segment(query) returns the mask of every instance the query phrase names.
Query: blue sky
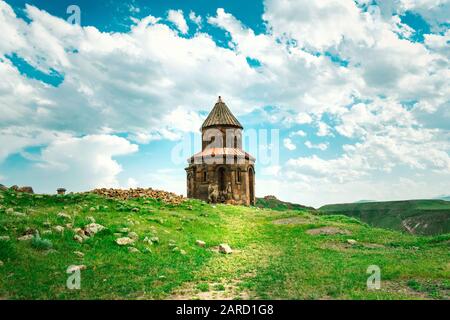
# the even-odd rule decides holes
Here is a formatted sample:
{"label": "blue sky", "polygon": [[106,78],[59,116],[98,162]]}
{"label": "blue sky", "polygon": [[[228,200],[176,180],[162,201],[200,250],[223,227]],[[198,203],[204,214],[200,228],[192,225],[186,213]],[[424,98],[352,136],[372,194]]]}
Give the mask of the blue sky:
{"label": "blue sky", "polygon": [[[426,0],[421,1],[389,0],[380,2],[367,0],[287,1],[193,1],[5,1],[0,2],[0,74],[4,80],[0,87],[0,184],[32,185],[36,191],[53,193],[60,186],[78,192],[98,186],[150,186],[185,194],[184,156],[198,151],[200,125],[220,94],[250,134],[276,134],[271,161],[261,161],[268,146],[259,138],[253,146],[245,145],[257,157],[257,195],[274,194],[282,199],[317,206],[328,203],[356,201],[362,199],[389,200],[412,198],[429,198],[450,192],[449,27],[450,5],[448,1]],[[67,9],[71,4],[80,7],[81,25],[69,24]]]}

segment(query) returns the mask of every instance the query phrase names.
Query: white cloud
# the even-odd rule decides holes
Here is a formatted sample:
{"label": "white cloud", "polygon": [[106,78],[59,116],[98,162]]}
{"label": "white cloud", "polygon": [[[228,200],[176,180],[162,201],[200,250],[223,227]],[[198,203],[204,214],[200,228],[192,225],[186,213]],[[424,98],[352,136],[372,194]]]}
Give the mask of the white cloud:
{"label": "white cloud", "polygon": [[285,148],[291,151],[295,150],[296,149],[296,145],[294,144],[290,138],[287,138],[283,139],[283,144]]}
{"label": "white cloud", "polygon": [[169,10],[167,19],[173,23],[175,24],[182,34],[186,34],[188,32],[189,28],[184,17],[183,12],[182,10]]}
{"label": "white cloud", "polygon": [[202,17],[199,15],[195,15],[197,14],[193,11],[190,11],[189,15],[189,19],[193,22],[198,26],[200,27],[202,23]]}
{"label": "white cloud", "polygon": [[291,132],[289,136],[292,137],[296,136],[305,137],[307,135],[306,132],[303,131],[303,130],[299,130],[297,131]]}
{"label": "white cloud", "polygon": [[328,149],[328,143],[324,143],[314,144],[309,141],[307,141],[304,143],[307,148],[312,149],[318,149],[324,151],[327,149]]}
{"label": "white cloud", "polygon": [[307,124],[312,122],[312,119],[310,115],[306,113],[302,112],[301,112],[297,114],[295,118],[295,122],[299,124]]}
{"label": "white cloud", "polygon": [[53,184],[54,190],[61,185],[69,190],[87,190],[97,187],[118,187],[119,183],[116,176],[123,170],[121,166],[113,157],[127,155],[138,151],[138,146],[130,143],[125,139],[117,136],[109,135],[88,135],[80,138],[76,137],[66,137],[55,140],[42,150],[38,164],[40,171]]}
{"label": "white cloud", "polygon": [[326,123],[322,121],[318,121],[317,124],[318,131],[317,132],[317,136],[323,137],[324,136],[330,135],[330,129],[328,125]]}

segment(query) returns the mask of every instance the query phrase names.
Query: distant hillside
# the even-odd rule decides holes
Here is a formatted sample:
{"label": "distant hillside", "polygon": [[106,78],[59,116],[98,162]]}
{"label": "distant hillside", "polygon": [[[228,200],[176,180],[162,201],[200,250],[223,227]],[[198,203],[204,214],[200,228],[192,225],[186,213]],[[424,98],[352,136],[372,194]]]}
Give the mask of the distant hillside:
{"label": "distant hillside", "polygon": [[262,198],[257,198],[256,201],[256,206],[262,208],[269,208],[273,210],[283,211],[286,210],[316,210],[312,207],[310,207],[294,203],[287,202],[277,199],[274,195],[269,195]]}
{"label": "distant hillside", "polygon": [[450,195],[443,195],[435,198],[438,199],[447,201],[450,201]]}
{"label": "distant hillside", "polygon": [[336,204],[322,206],[319,211],[326,214],[341,214],[357,218],[373,226],[404,231],[414,234],[431,235],[450,233],[450,202],[442,200],[409,200],[405,201],[373,202],[360,203]]}

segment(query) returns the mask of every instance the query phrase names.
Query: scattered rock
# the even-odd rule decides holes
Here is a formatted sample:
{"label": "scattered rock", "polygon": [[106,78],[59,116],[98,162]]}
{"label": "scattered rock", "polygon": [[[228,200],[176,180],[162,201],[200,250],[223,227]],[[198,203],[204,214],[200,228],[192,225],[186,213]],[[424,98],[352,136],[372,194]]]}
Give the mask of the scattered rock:
{"label": "scattered rock", "polygon": [[96,211],[96,208],[94,207],[92,207],[88,210],[92,211]]}
{"label": "scattered rock", "polygon": [[22,217],[27,215],[26,214],[21,212],[13,212],[13,215],[18,217]]}
{"label": "scattered rock", "polygon": [[340,229],[336,227],[322,227],[320,228],[310,229],[306,231],[307,234],[312,235],[334,235],[338,234],[343,235],[348,235],[351,233],[347,230]]}
{"label": "scattered rock", "polygon": [[79,270],[82,271],[80,270],[85,270],[87,267],[84,265],[72,265],[68,267],[67,272],[68,273],[72,273]]}
{"label": "scattered rock", "polygon": [[57,215],[57,217],[63,218],[66,219],[71,219],[71,216],[63,212],[59,212]]}
{"label": "scattered rock", "polygon": [[150,248],[146,247],[144,249],[145,254],[146,253],[152,253],[152,250]]}
{"label": "scattered rock", "polygon": [[357,243],[357,241],[353,239],[347,239],[347,243],[351,244],[352,245],[358,244]]}
{"label": "scattered rock", "polygon": [[95,223],[93,223],[86,225],[84,228],[85,234],[89,236],[92,236],[101,231],[105,229],[105,227],[99,224]]}
{"label": "scattered rock", "polygon": [[[124,189],[109,189],[104,188],[100,189],[95,189],[89,192],[103,196],[111,198],[115,198],[123,200],[134,198],[148,198],[159,199],[167,203],[177,205],[182,203],[185,199],[183,196],[177,195],[173,193],[159,190],[155,190],[151,188],[139,188],[123,190]],[[134,208],[131,210],[138,209],[139,208]]]}
{"label": "scattered rock", "polygon": [[121,238],[116,239],[116,243],[119,245],[127,245],[131,244],[135,242],[136,241],[128,237],[123,237]]}
{"label": "scattered rock", "polygon": [[186,255],[186,251],[182,249],[180,250],[180,254],[185,255]]}
{"label": "scattered rock", "polygon": [[52,234],[52,231],[50,230],[45,230],[41,233],[44,235],[48,235]]}
{"label": "scattered rock", "polygon": [[54,226],[53,229],[55,232],[59,233],[63,233],[64,231],[64,227],[57,225],[58,226]]}
{"label": "scattered rock", "polygon": [[159,238],[157,237],[151,237],[150,240],[152,243],[159,243]]}
{"label": "scattered rock", "polygon": [[3,236],[0,236],[0,241],[5,241],[5,242],[10,240],[10,237],[7,235]]}
{"label": "scattered rock", "polygon": [[10,214],[14,213],[14,209],[12,208],[8,208],[7,210],[6,208],[6,213],[9,214]]}
{"label": "scattered rock", "polygon": [[0,260],[0,267],[3,267],[4,266],[4,262]]}
{"label": "scattered rock", "polygon": [[297,225],[308,224],[312,223],[312,219],[305,217],[288,217],[290,218],[286,218],[278,219],[273,221],[273,224],[280,225]]}
{"label": "scattered rock", "polygon": [[65,226],[67,227],[65,228],[72,229],[73,227],[74,226],[70,223],[67,223]]}
{"label": "scattered rock", "polygon": [[128,247],[128,251],[131,253],[136,253],[140,252],[137,248],[133,247]]}
{"label": "scattered rock", "polygon": [[30,186],[24,186],[17,189],[18,192],[27,193],[34,194],[33,188]]}
{"label": "scattered rock", "polygon": [[232,251],[231,247],[227,244],[220,244],[219,247],[219,252],[226,254],[231,254],[232,252]]}
{"label": "scattered rock", "polygon": [[84,239],[80,236],[81,235],[75,234],[73,239],[78,242],[81,243],[82,243]]}
{"label": "scattered rock", "polygon": [[129,228],[120,228],[122,229],[118,229],[118,232],[124,233],[128,233],[130,231]]}
{"label": "scattered rock", "polygon": [[130,210],[133,212],[138,212],[140,209],[136,207],[135,207]]}
{"label": "scattered rock", "polygon": [[138,240],[139,237],[137,233],[133,232],[129,232],[128,235],[128,237],[134,240]]}
{"label": "scattered rock", "polygon": [[92,223],[96,223],[96,221],[94,217],[90,216],[88,216],[87,219]]}
{"label": "scattered rock", "polygon": [[17,239],[17,240],[22,241],[27,241],[32,239],[33,237],[33,235],[31,234],[27,234],[22,236],[18,238]]}
{"label": "scattered rock", "polygon": [[206,243],[204,241],[200,240],[196,240],[196,245],[200,246],[201,247],[205,247],[206,245]]}
{"label": "scattered rock", "polygon": [[47,221],[45,221],[44,223],[43,221],[43,226],[46,227],[50,227],[51,226],[51,222]]}

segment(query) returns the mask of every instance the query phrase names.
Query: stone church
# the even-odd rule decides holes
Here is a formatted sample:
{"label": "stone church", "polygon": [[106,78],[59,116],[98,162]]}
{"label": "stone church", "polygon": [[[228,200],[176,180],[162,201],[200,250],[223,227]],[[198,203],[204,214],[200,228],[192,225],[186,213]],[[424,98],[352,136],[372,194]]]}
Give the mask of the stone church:
{"label": "stone church", "polygon": [[255,158],[242,149],[242,135],[243,127],[220,97],[201,127],[202,139],[202,151],[195,154],[188,159],[187,176],[187,197],[195,198],[214,203],[221,203],[255,205],[255,172],[254,168]]}

